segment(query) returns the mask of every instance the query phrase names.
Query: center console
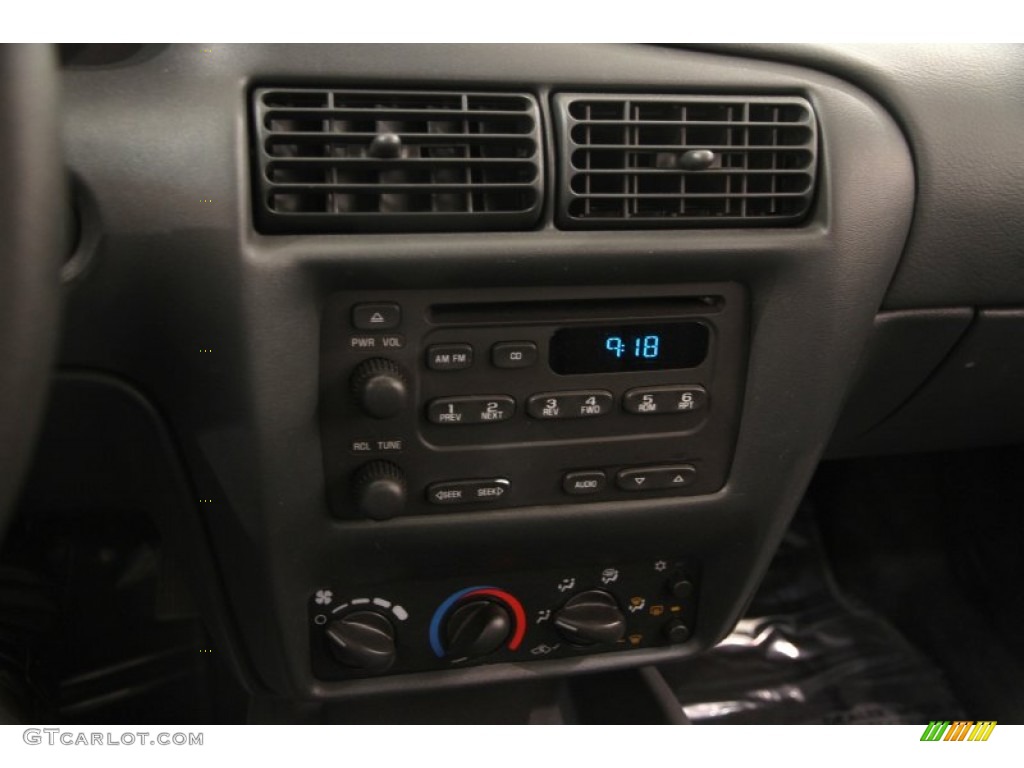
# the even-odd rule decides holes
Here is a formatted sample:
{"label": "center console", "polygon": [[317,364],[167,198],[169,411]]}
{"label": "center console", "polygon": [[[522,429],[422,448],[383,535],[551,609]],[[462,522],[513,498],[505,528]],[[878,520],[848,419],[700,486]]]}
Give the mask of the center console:
{"label": "center console", "polygon": [[[746,295],[741,286],[729,283],[578,289],[348,292],[331,296],[323,316],[321,359],[321,425],[330,508],[335,518],[353,527],[410,515],[434,518],[538,506],[602,502],[627,515],[637,500],[705,495],[719,491],[727,480],[739,418],[747,335]],[[381,584],[357,594],[340,584],[310,594],[309,614],[314,672],[325,679],[470,665],[482,661],[535,660],[683,643],[689,638],[695,621],[698,564],[681,562],[682,551],[669,549],[639,563],[627,557],[525,573],[490,572],[433,582]]]}

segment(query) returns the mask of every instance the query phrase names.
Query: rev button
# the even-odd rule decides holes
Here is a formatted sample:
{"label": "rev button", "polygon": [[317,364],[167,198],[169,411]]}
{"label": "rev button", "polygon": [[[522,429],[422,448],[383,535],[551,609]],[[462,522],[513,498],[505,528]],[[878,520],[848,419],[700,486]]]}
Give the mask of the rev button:
{"label": "rev button", "polygon": [[427,490],[427,498],[430,503],[440,505],[450,505],[497,502],[508,494],[510,487],[509,480],[502,478],[494,479],[460,480],[440,482],[430,485]]}
{"label": "rev button", "polygon": [[682,465],[660,466],[640,468],[633,468],[621,470],[616,476],[616,483],[621,490],[635,492],[670,489],[684,487],[692,484],[696,478],[696,469],[691,465]]}

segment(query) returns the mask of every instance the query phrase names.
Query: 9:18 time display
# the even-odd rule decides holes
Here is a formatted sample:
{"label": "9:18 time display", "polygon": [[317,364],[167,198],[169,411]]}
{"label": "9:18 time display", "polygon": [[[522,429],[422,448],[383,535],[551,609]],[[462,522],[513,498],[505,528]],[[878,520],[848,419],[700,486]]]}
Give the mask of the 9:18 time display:
{"label": "9:18 time display", "polygon": [[549,362],[553,371],[559,375],[679,369],[695,367],[705,360],[709,344],[709,328],[704,322],[681,321],[669,323],[561,328],[552,335],[549,350]]}

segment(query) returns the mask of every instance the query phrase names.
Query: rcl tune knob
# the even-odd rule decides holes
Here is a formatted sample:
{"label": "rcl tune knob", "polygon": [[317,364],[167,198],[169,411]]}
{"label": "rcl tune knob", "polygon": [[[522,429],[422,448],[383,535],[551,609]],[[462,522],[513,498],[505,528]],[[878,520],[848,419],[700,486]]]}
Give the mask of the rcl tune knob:
{"label": "rcl tune knob", "polygon": [[513,621],[509,612],[503,605],[488,599],[475,599],[457,606],[447,620],[446,635],[446,653],[451,658],[470,658],[484,656],[496,650],[508,639],[513,627]]}
{"label": "rcl tune knob", "polygon": [[380,672],[389,668],[394,662],[396,654],[394,628],[386,617],[372,611],[360,611],[343,616],[326,626],[326,635],[332,655],[342,664],[348,667],[374,672]]}
{"label": "rcl tune knob", "polygon": [[590,590],[573,596],[555,615],[554,624],[564,639],[576,645],[614,644],[624,636],[626,628],[626,621],[614,597],[607,592],[599,590]]}
{"label": "rcl tune knob", "polygon": [[354,486],[357,509],[360,515],[377,520],[386,520],[402,512],[407,498],[407,488],[404,474],[399,467],[389,462],[377,461],[365,465],[358,470],[354,479]]}
{"label": "rcl tune knob", "polygon": [[372,358],[360,364],[355,370],[351,379],[353,394],[360,408],[369,416],[379,419],[392,418],[407,407],[410,397],[409,386],[403,372],[394,361],[384,358]]}

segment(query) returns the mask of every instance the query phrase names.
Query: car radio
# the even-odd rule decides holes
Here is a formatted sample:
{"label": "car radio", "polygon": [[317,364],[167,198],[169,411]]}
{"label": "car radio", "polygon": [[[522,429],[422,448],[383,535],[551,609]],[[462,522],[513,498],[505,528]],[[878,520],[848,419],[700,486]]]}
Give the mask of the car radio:
{"label": "car radio", "polygon": [[348,292],[331,295],[324,310],[321,356],[321,425],[330,508],[338,518],[385,520],[394,516],[473,512],[547,504],[624,501],[640,498],[714,493],[725,484],[737,428],[746,342],[746,297],[740,285],[720,284],[574,289],[571,298],[555,289],[530,289]]}

